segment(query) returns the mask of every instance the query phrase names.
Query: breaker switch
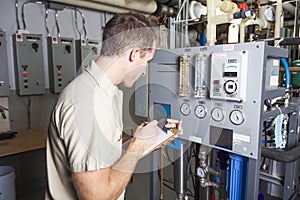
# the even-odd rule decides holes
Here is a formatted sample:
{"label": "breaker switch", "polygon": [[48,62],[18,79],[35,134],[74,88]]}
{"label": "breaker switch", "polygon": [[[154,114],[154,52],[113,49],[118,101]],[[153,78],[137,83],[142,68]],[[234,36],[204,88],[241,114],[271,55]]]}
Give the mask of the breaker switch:
{"label": "breaker switch", "polygon": [[71,52],[71,46],[70,45],[66,45],[65,48],[66,51],[69,55]]}
{"label": "breaker switch", "polygon": [[34,51],[34,52],[38,52],[39,45],[36,43],[32,43],[32,47]]}

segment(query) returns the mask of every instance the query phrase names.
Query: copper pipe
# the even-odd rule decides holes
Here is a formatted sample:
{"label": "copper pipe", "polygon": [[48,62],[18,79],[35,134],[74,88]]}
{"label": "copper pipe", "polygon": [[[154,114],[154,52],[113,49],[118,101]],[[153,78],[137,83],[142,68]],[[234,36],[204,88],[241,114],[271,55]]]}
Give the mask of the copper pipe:
{"label": "copper pipe", "polygon": [[[289,67],[290,72],[300,72],[300,67]],[[285,71],[283,67],[280,67],[279,71],[282,72],[284,72]]]}

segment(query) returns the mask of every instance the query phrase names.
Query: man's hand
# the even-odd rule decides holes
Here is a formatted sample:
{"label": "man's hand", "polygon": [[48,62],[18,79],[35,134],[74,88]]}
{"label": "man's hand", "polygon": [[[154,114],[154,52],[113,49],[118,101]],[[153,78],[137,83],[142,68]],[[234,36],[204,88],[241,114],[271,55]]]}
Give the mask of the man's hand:
{"label": "man's hand", "polygon": [[127,151],[128,152],[135,154],[138,156],[142,157],[143,152],[144,152],[150,148],[154,145],[157,139],[159,128],[157,125],[159,123],[155,120],[148,123],[143,123],[139,126],[137,128],[134,134],[133,138],[128,146]]}
{"label": "man's hand", "polygon": [[161,144],[157,149],[158,149],[165,146],[171,142],[176,138],[178,137],[178,132],[179,134],[182,130],[182,121],[171,119],[167,119],[167,121],[165,125],[166,128],[169,129],[173,129],[171,130],[170,130],[174,135],[166,141]]}

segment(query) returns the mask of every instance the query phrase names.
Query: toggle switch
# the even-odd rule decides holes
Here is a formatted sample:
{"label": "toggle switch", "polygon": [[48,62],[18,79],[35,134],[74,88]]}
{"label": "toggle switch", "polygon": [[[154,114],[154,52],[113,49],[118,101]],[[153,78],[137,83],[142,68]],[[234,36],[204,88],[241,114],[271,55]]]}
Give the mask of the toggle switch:
{"label": "toggle switch", "polygon": [[37,53],[39,46],[37,43],[32,43],[32,47],[35,53],[36,51]]}
{"label": "toggle switch", "polygon": [[69,55],[71,52],[71,46],[70,45],[66,45],[65,48],[66,51]]}

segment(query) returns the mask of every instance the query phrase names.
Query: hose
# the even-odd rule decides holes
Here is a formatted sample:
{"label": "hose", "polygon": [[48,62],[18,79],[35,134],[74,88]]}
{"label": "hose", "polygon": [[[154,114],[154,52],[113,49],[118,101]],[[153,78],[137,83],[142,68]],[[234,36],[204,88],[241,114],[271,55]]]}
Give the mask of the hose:
{"label": "hose", "polygon": [[268,158],[274,160],[285,163],[288,163],[293,162],[299,159],[300,159],[300,144],[298,144],[298,145],[291,149],[286,151],[280,151],[271,149],[266,147],[262,147],[262,151],[261,153],[262,157]]}
{"label": "hose", "polygon": [[288,89],[289,91],[290,87],[290,72],[288,64],[286,58],[281,58],[281,61],[284,67],[286,79],[285,83],[286,81],[286,89]]}

